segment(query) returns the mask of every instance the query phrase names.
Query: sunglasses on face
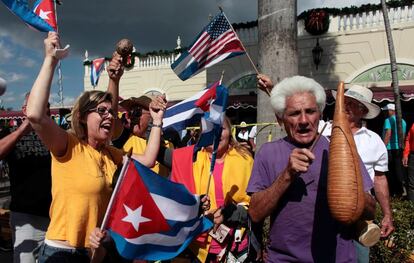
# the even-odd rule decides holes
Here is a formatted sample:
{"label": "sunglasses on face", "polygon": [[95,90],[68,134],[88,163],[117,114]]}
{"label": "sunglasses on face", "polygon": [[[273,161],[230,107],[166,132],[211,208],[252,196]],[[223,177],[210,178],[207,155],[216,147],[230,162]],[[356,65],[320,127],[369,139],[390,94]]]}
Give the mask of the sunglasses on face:
{"label": "sunglasses on face", "polygon": [[91,111],[89,112],[94,112],[98,113],[102,118],[107,117],[110,113],[114,118],[115,114],[115,113],[113,109],[109,108],[109,109],[105,107],[98,107],[94,109],[89,110]]}
{"label": "sunglasses on face", "polygon": [[129,112],[129,116],[131,119],[135,118],[139,118],[142,114],[142,109],[140,108],[136,108],[134,109]]}

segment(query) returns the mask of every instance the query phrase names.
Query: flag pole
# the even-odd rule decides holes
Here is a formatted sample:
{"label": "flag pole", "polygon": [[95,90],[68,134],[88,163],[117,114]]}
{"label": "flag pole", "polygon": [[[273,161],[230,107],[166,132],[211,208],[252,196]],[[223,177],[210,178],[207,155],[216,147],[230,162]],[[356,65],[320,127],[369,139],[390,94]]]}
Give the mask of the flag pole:
{"label": "flag pole", "polygon": [[326,122],[321,130],[317,136],[309,149],[312,153],[314,149],[316,145],[316,144],[322,135],[322,134],[327,126],[328,122]]}
{"label": "flag pole", "polygon": [[[107,223],[109,219],[109,216],[111,212],[114,200],[119,190],[121,184],[124,178],[126,170],[131,161],[132,149],[130,149],[130,151],[126,154],[127,158],[127,162],[126,160],[123,165],[119,176],[117,182],[113,191],[102,222],[100,229],[101,233],[106,227]],[[95,251],[97,250],[93,250],[92,253],[91,257],[91,261],[92,263],[95,256]]]}
{"label": "flag pole", "polygon": [[[252,60],[248,52],[240,38],[238,37],[237,33],[234,29],[232,25],[229,21],[223,10],[223,9],[220,5],[219,7],[220,11],[224,14],[223,15],[226,19],[230,26],[230,27],[235,35],[236,35],[242,47],[245,51],[247,57],[254,69],[257,75],[259,75],[260,74],[256,66]],[[269,97],[271,96],[270,92],[266,89],[265,91]]]}
{"label": "flag pole", "polygon": [[121,184],[124,178],[125,174],[125,172],[127,168],[131,162],[130,154],[129,153],[125,156],[127,156],[127,161],[125,162],[124,163],[122,168],[118,179],[110,199],[108,206],[101,225],[100,230],[103,231],[106,227],[109,217],[110,211],[111,213],[113,203],[116,196],[119,190]]}
{"label": "flag pole", "polygon": [[[218,143],[216,146],[216,135],[214,132],[213,139],[213,151],[211,160],[210,171],[208,182],[207,186],[206,195],[208,195],[210,187],[211,181],[212,176],[213,174],[216,158],[218,146]],[[225,71],[226,70],[223,70],[219,81],[219,86],[220,84],[221,86]]]}
{"label": "flag pole", "polygon": [[213,145],[213,151],[211,159],[210,170],[210,172],[207,186],[206,195],[208,195],[211,183],[211,179],[213,174],[216,158],[217,153],[217,149],[215,141],[216,141],[216,134],[214,134],[213,139],[214,144]]}
{"label": "flag pole", "polygon": [[219,81],[219,85],[223,84],[222,83],[223,78],[224,76],[225,70],[223,70]]}
{"label": "flag pole", "polygon": [[226,19],[230,26],[230,27],[235,35],[236,35],[241,44],[241,45],[245,51],[248,58],[250,62],[257,74],[260,74],[256,66],[252,60],[243,43],[239,37],[238,36],[232,25],[229,21],[223,10],[223,9],[220,5],[219,7],[220,11],[224,14],[223,15]]}
{"label": "flag pole", "polygon": [[[62,107],[64,106],[63,101],[63,80],[61,66],[61,60],[59,60],[58,63],[57,67],[58,73],[58,86],[59,88],[58,93],[60,100],[60,104]],[[59,33],[58,24],[57,22],[58,18],[57,10],[56,5],[58,0],[55,0],[54,3],[55,14],[56,22],[56,32]],[[59,4],[60,6],[61,2],[59,2]]]}

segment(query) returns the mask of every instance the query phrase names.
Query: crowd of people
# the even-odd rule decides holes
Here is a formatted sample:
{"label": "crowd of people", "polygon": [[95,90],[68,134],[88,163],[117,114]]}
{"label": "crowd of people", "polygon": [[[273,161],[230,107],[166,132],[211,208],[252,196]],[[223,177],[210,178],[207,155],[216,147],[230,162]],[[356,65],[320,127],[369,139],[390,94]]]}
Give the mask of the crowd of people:
{"label": "crowd of people", "polygon": [[[301,76],[287,78],[274,85],[269,77],[258,74],[258,87],[271,91],[270,100],[277,120],[285,129],[286,137],[262,145],[256,152],[257,125],[248,131],[246,122],[240,123],[238,136],[232,136],[232,125],[229,118],[225,117],[215,163],[210,175],[210,166],[213,153],[212,145],[202,149],[193,157],[193,148],[199,133],[191,128],[179,148],[162,137],[163,116],[167,106],[166,96],[130,98],[120,103],[127,112],[118,120],[118,104],[119,84],[124,70],[121,56],[115,52],[107,68],[109,82],[107,91],[85,91],[76,101],[71,114],[70,130],[63,129],[50,118],[48,101],[54,71],[58,62],[54,49],[60,48],[58,34],[50,33],[44,42],[45,56],[39,74],[21,109],[26,118],[21,125],[3,135],[0,141],[0,159],[8,162],[11,189],[10,220],[13,236],[13,262],[128,262],[117,254],[106,232],[99,230],[125,153],[132,152],[132,157],[158,174],[183,185],[193,194],[201,196],[200,213],[215,222],[213,230],[198,237],[173,262],[223,262],[227,260],[244,262],[369,262],[369,249],[353,226],[342,225],[331,215],[328,204],[327,188],[329,145],[329,135],[318,137],[318,126],[327,101],[324,88],[313,79]],[[384,109],[390,114],[385,123],[383,138],[364,126],[363,120],[374,119],[382,110],[372,102],[373,94],[368,88],[353,85],[345,93],[345,113],[360,156],[365,205],[360,221],[373,220],[377,201],[381,209],[380,236],[387,237],[395,230],[389,195],[401,195],[405,188],[409,200],[414,201],[414,124],[407,134],[403,153],[398,146],[394,105],[390,104]],[[266,217],[270,217],[270,226],[267,244],[261,245],[262,224]],[[217,231],[225,233],[218,239]],[[406,177],[403,167],[408,167]],[[124,129],[116,131],[120,125]]]}

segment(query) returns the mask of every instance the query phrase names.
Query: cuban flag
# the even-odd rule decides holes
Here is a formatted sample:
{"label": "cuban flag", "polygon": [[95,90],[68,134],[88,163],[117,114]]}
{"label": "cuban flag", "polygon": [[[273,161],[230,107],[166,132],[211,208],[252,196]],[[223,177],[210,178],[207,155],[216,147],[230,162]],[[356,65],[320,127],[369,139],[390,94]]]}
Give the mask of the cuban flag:
{"label": "cuban flag", "polygon": [[[54,5],[51,6],[54,8],[48,10],[44,9],[46,13],[42,13],[42,16],[48,18],[47,22],[44,18],[43,18],[34,12],[29,8],[27,0],[1,0],[11,12],[17,16],[21,19],[28,25],[40,31],[44,32],[55,31],[56,26],[56,22],[55,11]],[[52,17],[54,17],[54,26],[51,25]],[[53,16],[51,13],[48,12],[53,12]],[[38,9],[40,13],[41,9]]]}
{"label": "cuban flag", "polygon": [[202,148],[213,144],[213,153],[211,163],[211,170],[212,172],[215,164],[215,158],[221,136],[222,128],[223,123],[227,106],[228,98],[228,90],[224,85],[216,86],[214,90],[210,90],[210,95],[204,94],[206,95],[201,98],[195,103],[201,108],[205,110],[204,115],[201,120],[201,124],[202,130],[199,140],[194,148],[194,152],[193,159],[195,159],[197,151]]}
{"label": "cuban flag", "polygon": [[52,31],[57,31],[57,22],[56,18],[55,5],[53,0],[39,0],[35,3],[34,7],[33,12],[37,15],[47,23],[55,30]]}
{"label": "cuban flag", "polygon": [[208,101],[212,101],[215,97],[216,91],[217,86],[219,86],[219,82],[217,82],[212,84],[205,89],[197,93],[191,97],[179,103],[172,106],[167,109],[164,115],[163,122],[163,130],[167,133],[172,130],[180,132],[190,126],[199,125],[202,116],[204,116],[204,112],[209,109]]}
{"label": "cuban flag", "polygon": [[197,74],[206,68],[210,67],[219,62],[232,57],[244,54],[245,51],[241,42],[223,12],[221,12],[210,22],[196,38],[190,47],[189,50],[184,52],[171,66],[172,69],[181,80],[185,80]]}
{"label": "cuban flag", "polygon": [[188,192],[184,185],[172,182],[158,175],[135,160],[129,160],[119,180],[109,208],[109,214],[107,227],[111,236],[115,242],[117,249],[121,256],[127,259],[156,260],[167,260],[178,256],[189,244],[193,238],[206,231],[212,227],[212,222],[199,215],[200,202],[199,197]]}
{"label": "cuban flag", "polygon": [[104,68],[105,60],[105,58],[99,58],[94,60],[93,60],[91,64],[91,73],[90,75],[91,79],[91,83],[93,87],[96,87],[98,83],[99,79],[101,73]]}

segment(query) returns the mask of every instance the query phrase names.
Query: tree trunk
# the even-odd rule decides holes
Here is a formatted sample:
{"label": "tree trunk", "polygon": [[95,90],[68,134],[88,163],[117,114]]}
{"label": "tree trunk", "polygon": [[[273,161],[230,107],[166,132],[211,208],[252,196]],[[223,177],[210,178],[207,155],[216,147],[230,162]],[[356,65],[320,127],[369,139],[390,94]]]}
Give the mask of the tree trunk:
{"label": "tree trunk", "polygon": [[[259,56],[258,61],[259,71],[269,76],[275,84],[284,78],[298,74],[297,36],[297,7],[296,0],[258,0],[258,26]],[[271,106],[269,97],[266,93],[259,91],[257,98],[257,121],[260,123],[276,122],[275,114]],[[259,132],[257,136],[257,146],[259,147],[268,140],[269,132],[272,132],[273,139],[283,136],[280,128],[270,125]],[[263,127],[258,126],[258,131]]]}
{"label": "tree trunk", "polygon": [[401,104],[399,86],[397,71],[398,71],[396,60],[395,50],[393,42],[392,33],[389,20],[388,14],[388,10],[386,4],[386,0],[381,0],[382,9],[384,20],[385,31],[386,33],[389,52],[391,69],[392,77],[392,84],[394,95],[395,104],[396,110],[396,114],[397,128],[398,138],[399,150],[403,149],[404,143],[403,145],[404,136],[402,128],[402,117]]}

